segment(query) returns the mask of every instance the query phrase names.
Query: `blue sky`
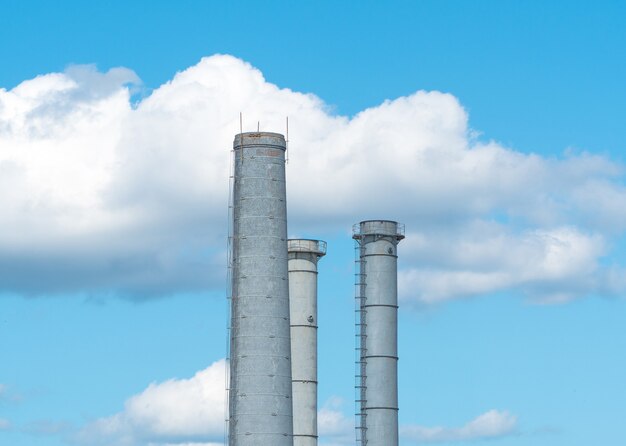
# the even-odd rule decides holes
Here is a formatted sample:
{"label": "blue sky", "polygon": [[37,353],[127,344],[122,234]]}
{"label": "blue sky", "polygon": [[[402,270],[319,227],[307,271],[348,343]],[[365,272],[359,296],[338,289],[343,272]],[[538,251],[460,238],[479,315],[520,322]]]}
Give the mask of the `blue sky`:
{"label": "blue sky", "polygon": [[[204,404],[221,396],[221,362],[226,350],[225,254],[227,223],[228,152],[242,110],[247,127],[283,131],[284,115],[290,115],[290,162],[288,169],[290,235],[327,239],[328,255],[320,261],[320,393],[322,445],[352,444],[353,384],[353,254],[350,225],[366,218],[395,218],[407,225],[407,239],[400,244],[400,419],[403,445],[435,444],[554,445],[622,445],[626,395],[624,350],[626,193],[624,167],[626,8],[621,2],[458,1],[286,3],[167,1],[53,2],[7,0],[0,21],[0,443],[16,445],[207,445],[221,442],[220,409]],[[178,424],[172,414],[187,411],[194,414]]]}

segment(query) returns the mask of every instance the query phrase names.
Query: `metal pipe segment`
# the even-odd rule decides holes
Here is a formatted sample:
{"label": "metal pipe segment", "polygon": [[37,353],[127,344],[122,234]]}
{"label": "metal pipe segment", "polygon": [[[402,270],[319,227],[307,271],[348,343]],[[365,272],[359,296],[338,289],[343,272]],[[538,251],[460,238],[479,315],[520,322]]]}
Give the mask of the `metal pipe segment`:
{"label": "metal pipe segment", "polygon": [[229,446],[293,446],[291,356],[290,336],[285,173],[285,156],[286,144],[283,135],[264,132],[237,134],[234,141],[235,162],[233,195],[232,286],[230,348],[229,437]]}
{"label": "metal pipe segment", "polygon": [[288,246],[289,291],[291,330],[293,417],[294,446],[317,446],[317,323],[317,268],[318,260],[326,254],[326,243],[318,240],[289,239]]}
{"label": "metal pipe segment", "polygon": [[362,445],[373,446],[398,446],[398,441],[397,330],[397,245],[404,237],[404,227],[393,221],[379,220],[362,221],[355,229],[353,237],[359,245],[360,285],[361,336],[359,369],[361,395],[360,400],[360,432],[358,436]]}

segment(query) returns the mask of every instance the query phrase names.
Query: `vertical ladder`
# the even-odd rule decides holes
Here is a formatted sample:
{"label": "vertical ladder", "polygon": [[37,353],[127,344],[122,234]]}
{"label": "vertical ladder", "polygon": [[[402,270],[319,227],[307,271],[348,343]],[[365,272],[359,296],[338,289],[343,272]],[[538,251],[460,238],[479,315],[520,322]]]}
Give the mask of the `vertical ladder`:
{"label": "vertical ladder", "polygon": [[235,152],[233,148],[230,155],[230,165],[228,205],[228,222],[227,226],[228,230],[227,245],[227,291],[226,296],[227,300],[226,317],[226,333],[225,378],[224,427],[224,446],[229,445],[229,408],[230,386],[230,356],[231,322],[232,290],[233,262],[234,222],[234,195],[233,197],[234,186]]}
{"label": "vertical ladder", "polygon": [[367,443],[367,428],[365,408],[366,406],[366,388],[367,384],[366,367],[366,341],[367,333],[365,299],[365,261],[362,256],[362,248],[360,240],[355,240],[355,418],[356,442],[357,446],[365,446]]}

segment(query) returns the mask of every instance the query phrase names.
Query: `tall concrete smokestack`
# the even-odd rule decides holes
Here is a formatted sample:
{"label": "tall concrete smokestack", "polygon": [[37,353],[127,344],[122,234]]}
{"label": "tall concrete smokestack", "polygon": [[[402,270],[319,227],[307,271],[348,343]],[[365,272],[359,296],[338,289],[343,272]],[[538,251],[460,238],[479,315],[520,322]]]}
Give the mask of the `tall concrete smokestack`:
{"label": "tall concrete smokestack", "polygon": [[291,324],[292,378],[294,446],[317,446],[317,264],[319,259],[326,254],[326,243],[318,240],[290,239],[288,243],[289,291]]}
{"label": "tall concrete smokestack", "polygon": [[264,132],[237,134],[234,141],[235,162],[233,196],[232,282],[230,353],[229,434],[229,446],[293,446],[290,333],[285,172],[285,156],[286,144],[283,135]]}
{"label": "tall concrete smokestack", "polygon": [[357,282],[357,409],[357,440],[361,445],[374,446],[398,446],[398,440],[397,333],[397,245],[404,237],[404,227],[393,221],[379,220],[369,220],[354,226],[353,237],[356,241],[359,252]]}

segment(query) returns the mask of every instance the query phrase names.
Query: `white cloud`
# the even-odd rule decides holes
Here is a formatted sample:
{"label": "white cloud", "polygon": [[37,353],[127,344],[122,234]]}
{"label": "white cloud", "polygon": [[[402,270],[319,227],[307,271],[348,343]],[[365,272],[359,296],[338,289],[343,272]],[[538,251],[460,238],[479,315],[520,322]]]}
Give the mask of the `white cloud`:
{"label": "white cloud", "polygon": [[[98,419],[86,425],[73,436],[73,442],[88,446],[214,446],[222,443],[225,413],[225,361],[221,359],[188,379],[171,379],[161,383],[152,383],[142,392],[126,400],[123,411],[108,417]],[[470,440],[498,437],[513,434],[517,426],[517,418],[506,411],[490,410],[460,428],[426,427],[413,425],[401,426],[400,431],[402,439],[419,443]],[[355,436],[353,419],[343,413],[344,401],[338,397],[332,397],[321,406],[318,415],[318,427],[320,446],[345,446],[353,444]],[[58,429],[37,429],[37,433],[56,433],[67,430],[67,424],[57,423]],[[8,421],[5,428],[9,427]]]}
{"label": "white cloud", "polygon": [[495,438],[513,434],[517,425],[517,418],[513,415],[505,411],[491,410],[479,416],[462,427],[458,428],[411,426],[403,426],[400,433],[402,438],[406,440],[417,444],[430,443],[464,441],[477,440]]}
{"label": "white cloud", "polygon": [[85,426],[76,436],[76,441],[81,444],[90,445],[142,446],[146,445],[163,446],[194,446],[198,445],[209,446],[215,444],[223,437],[225,414],[225,360],[216,362],[188,379],[173,379],[160,383],[152,383],[142,392],[129,398],[125,403],[123,411],[112,416],[99,419]]}
{"label": "white cloud", "polygon": [[[125,403],[123,411],[108,417],[101,418],[87,424],[73,436],[74,442],[88,446],[211,446],[221,444],[224,432],[225,406],[225,361],[221,360],[198,372],[191,379],[173,379],[160,383],[152,383],[142,392],[129,398]],[[341,412],[345,402],[337,397],[332,397],[322,405],[318,413],[318,428],[321,446],[336,446],[354,444],[354,422]],[[37,429],[37,433],[44,433],[44,429]],[[64,430],[67,425],[58,423]]]}
{"label": "white cloud", "polygon": [[[405,442],[413,442],[418,444],[427,443],[465,441],[477,440],[500,437],[516,433],[517,423],[517,417],[506,411],[490,410],[458,428],[438,427],[427,427],[416,425],[400,425],[400,437]],[[333,397],[326,401],[319,411],[318,418],[318,426],[320,438],[320,445],[327,446],[345,446],[354,444],[355,438],[354,419],[345,415],[343,411],[344,401],[337,397]]]}
{"label": "white cloud", "polygon": [[354,444],[355,439],[354,420],[345,416],[342,410],[345,402],[340,398],[335,396],[328,399],[321,407],[318,412],[318,432],[320,439],[320,445],[325,446],[331,446],[350,445]]}
{"label": "white cloud", "polygon": [[399,277],[400,294],[405,300],[431,303],[458,297],[484,294],[517,288],[528,295],[540,297],[542,301],[560,302],[584,294],[601,287],[598,281],[598,260],[605,252],[605,242],[602,236],[585,234],[573,227],[557,227],[549,230],[535,229],[513,234],[502,224],[480,221],[464,226],[459,232],[449,231],[439,231],[426,235],[417,233],[408,235],[403,249],[409,252],[409,264],[416,265],[400,272]]}
{"label": "white cloud", "polygon": [[2,418],[0,418],[0,431],[5,431],[10,429],[11,428],[11,424],[9,420]]}
{"label": "white cloud", "polygon": [[[132,71],[120,67],[101,74],[92,67],[77,67],[27,80],[12,90],[0,90],[0,260],[1,291],[34,294],[78,292],[127,294],[142,297],[223,287],[229,157],[233,135],[239,131],[239,111],[243,111],[245,129],[284,130],[286,116],[290,117],[289,207],[290,231],[332,235],[363,218],[389,218],[406,222],[409,234],[400,251],[404,269],[402,283],[415,291],[403,294],[408,300],[430,302],[515,288],[543,300],[564,300],[586,293],[623,291],[623,281],[613,280],[610,288],[602,285],[606,276],[619,277],[620,266],[602,267],[601,257],[610,253],[611,240],[625,230],[626,191],[622,167],[604,157],[585,153],[568,153],[559,159],[517,152],[493,142],[477,142],[468,126],[468,114],[452,94],[421,91],[369,108],[350,118],[329,113],[326,105],[316,96],[279,88],[265,80],[258,70],[233,56],[211,56],[183,71],[133,107],[130,92],[139,81]],[[482,225],[495,233],[477,230]]]}

